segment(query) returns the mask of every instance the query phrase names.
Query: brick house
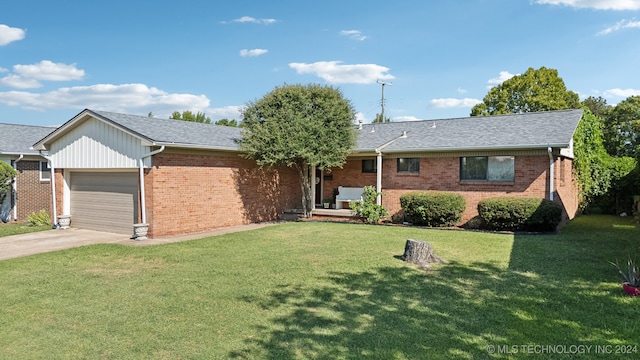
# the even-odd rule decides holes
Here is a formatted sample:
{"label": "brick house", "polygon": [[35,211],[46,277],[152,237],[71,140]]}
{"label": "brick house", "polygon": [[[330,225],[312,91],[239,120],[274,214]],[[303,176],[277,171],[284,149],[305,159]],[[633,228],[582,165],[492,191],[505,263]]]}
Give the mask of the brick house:
{"label": "brick house", "polygon": [[52,132],[56,128],[11,124],[0,124],[0,160],[9,164],[19,172],[14,182],[12,194],[7,199],[10,210],[8,221],[24,221],[32,213],[37,212],[43,209],[51,213],[51,174],[47,159],[36,150],[31,148],[34,143]]}
{"label": "brick house", "polygon": [[[300,208],[301,192],[297,173],[289,168],[261,169],[251,160],[243,158],[237,141],[243,136],[238,128],[129,115],[101,111],[85,110],[36,143],[33,148],[48,151],[54,175],[52,179],[54,214],[71,216],[71,226],[128,234],[136,223],[148,224],[150,238],[277,219],[287,209]],[[325,198],[332,197],[337,186],[358,187],[373,185],[386,194],[380,201],[393,214],[400,212],[399,196],[409,191],[433,189],[462,193],[467,200],[466,221],[474,216],[477,202],[486,197],[502,195],[550,198],[564,205],[566,218],[573,218],[577,209],[577,189],[572,176],[572,136],[582,115],[581,109],[526,114],[364,125],[360,126],[357,146],[343,167],[322,171],[312,169],[316,206]]]}
{"label": "brick house", "polygon": [[266,221],[277,219],[287,208],[299,207],[301,193],[297,173],[290,169],[260,169],[255,162],[241,157],[237,141],[241,135],[241,129],[230,127],[129,115],[98,111],[84,110],[48,136],[40,140],[34,147],[48,150],[52,163],[56,215],[71,215],[71,226],[132,235],[134,223],[148,223],[148,237],[156,237],[202,231],[214,228]]}
{"label": "brick house", "polygon": [[438,120],[373,124],[362,125],[359,130],[358,146],[342,168],[337,168],[320,174],[321,180],[316,187],[317,199],[331,197],[338,186],[351,187],[375,186],[386,195],[381,198],[382,205],[392,214],[400,214],[400,195],[415,190],[437,190],[459,193],[465,197],[467,205],[462,219],[466,221],[477,215],[477,204],[482,199],[498,196],[518,196],[550,199],[560,203],[564,210],[564,220],[573,218],[578,210],[578,188],[572,173],[573,149],[573,135],[582,116],[582,109],[545,112]]}

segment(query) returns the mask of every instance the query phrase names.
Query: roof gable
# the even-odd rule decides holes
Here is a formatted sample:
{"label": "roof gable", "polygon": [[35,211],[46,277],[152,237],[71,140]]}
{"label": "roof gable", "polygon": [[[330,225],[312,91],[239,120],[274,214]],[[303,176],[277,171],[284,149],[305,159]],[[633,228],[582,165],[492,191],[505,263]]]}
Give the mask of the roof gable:
{"label": "roof gable", "polygon": [[44,148],[48,148],[50,144],[71,131],[80,124],[90,118],[102,121],[141,140],[144,145],[164,145],[178,147],[197,148],[236,151],[240,150],[238,142],[241,136],[240,128],[167,119],[151,118],[143,116],[125,114],[102,111],[97,111],[86,109],[64,124],[56,131],[38,142],[36,146]]}

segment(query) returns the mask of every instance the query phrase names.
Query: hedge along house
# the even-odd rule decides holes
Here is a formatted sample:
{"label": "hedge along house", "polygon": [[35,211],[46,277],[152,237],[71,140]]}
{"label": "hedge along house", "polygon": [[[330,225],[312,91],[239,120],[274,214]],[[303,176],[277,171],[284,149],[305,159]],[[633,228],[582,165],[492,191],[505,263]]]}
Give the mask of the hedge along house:
{"label": "hedge along house", "polygon": [[438,120],[373,124],[360,125],[357,147],[344,166],[322,173],[316,189],[324,198],[331,197],[338,186],[353,187],[376,186],[377,190],[385,195],[377,200],[393,215],[401,216],[400,195],[417,190],[435,190],[459,193],[465,197],[467,206],[462,218],[464,222],[477,215],[477,204],[482,199],[500,196],[532,197],[554,200],[563,206],[565,220],[575,217],[578,207],[578,188],[572,173],[573,149],[573,135],[582,116],[582,110],[562,110],[545,112]]}
{"label": "hedge along house", "polygon": [[44,210],[51,212],[51,173],[47,157],[31,147],[33,144],[55,130],[55,128],[14,124],[0,124],[0,160],[10,164],[19,173],[14,180],[12,194],[5,199],[6,203],[2,206],[3,220],[12,221],[25,221],[30,214]]}
{"label": "hedge along house", "polygon": [[49,151],[53,174],[55,215],[70,215],[72,227],[132,235],[134,224],[148,224],[148,236],[155,237],[201,231],[216,228],[277,219],[288,208],[299,207],[301,194],[297,173],[289,168],[277,169],[260,169],[254,161],[242,157],[238,143],[242,131],[237,128],[165,119],[160,119],[91,110],[81,112],[53,132],[36,143],[33,148]]}

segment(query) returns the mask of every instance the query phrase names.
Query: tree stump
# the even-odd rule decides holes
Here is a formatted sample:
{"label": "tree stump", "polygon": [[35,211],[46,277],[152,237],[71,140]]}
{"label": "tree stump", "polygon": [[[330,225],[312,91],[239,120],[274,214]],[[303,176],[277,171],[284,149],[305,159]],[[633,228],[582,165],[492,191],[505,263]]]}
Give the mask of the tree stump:
{"label": "tree stump", "polygon": [[442,259],[433,253],[433,250],[429,242],[411,239],[407,239],[405,246],[404,254],[401,260],[418,265],[424,269],[430,269],[432,264],[446,263],[446,260]]}

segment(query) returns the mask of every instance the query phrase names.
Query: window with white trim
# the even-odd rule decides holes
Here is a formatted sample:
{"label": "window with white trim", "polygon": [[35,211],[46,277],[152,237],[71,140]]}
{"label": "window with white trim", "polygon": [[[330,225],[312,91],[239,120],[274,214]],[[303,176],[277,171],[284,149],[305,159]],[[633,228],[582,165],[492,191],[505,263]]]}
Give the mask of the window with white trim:
{"label": "window with white trim", "polygon": [[460,179],[463,181],[479,181],[502,182],[514,182],[515,178],[515,156],[476,156],[474,157],[460,157]]}
{"label": "window with white trim", "polygon": [[50,169],[47,161],[41,161],[40,164],[40,172],[39,170],[40,176],[40,181],[50,181],[51,179],[51,169]]}

